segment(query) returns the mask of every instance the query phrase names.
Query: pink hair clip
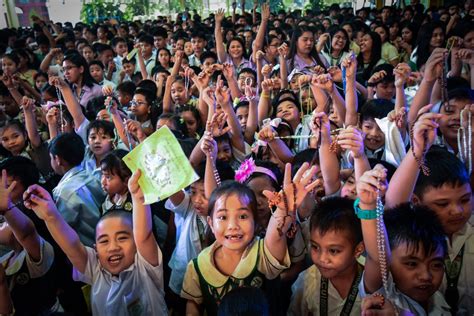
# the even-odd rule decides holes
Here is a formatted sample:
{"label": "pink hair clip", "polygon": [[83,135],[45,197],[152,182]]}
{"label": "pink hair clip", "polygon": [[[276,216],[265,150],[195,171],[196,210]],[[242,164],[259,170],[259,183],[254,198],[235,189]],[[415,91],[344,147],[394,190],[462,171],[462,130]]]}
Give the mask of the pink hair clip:
{"label": "pink hair clip", "polygon": [[254,162],[253,158],[249,158],[244,161],[236,172],[235,175],[235,180],[241,183],[245,182],[255,170],[256,168],[255,162]]}

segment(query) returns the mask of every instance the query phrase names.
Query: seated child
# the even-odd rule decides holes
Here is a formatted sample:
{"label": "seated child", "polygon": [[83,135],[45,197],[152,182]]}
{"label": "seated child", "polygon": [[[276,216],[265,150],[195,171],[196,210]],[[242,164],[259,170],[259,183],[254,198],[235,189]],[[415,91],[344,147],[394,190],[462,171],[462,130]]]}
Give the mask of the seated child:
{"label": "seated child", "polygon": [[49,149],[51,160],[51,166],[57,174],[62,175],[62,178],[53,191],[53,196],[58,209],[65,221],[74,228],[83,243],[89,246],[93,245],[95,240],[94,233],[95,227],[99,219],[100,209],[101,204],[105,197],[99,180],[87,173],[81,163],[84,157],[84,145],[81,137],[73,133],[66,133],[58,136],[51,141],[49,145]]}
{"label": "seated child", "polygon": [[[279,196],[283,197],[280,201],[276,201],[276,194],[269,191],[264,191],[265,196],[275,201],[277,208],[270,220],[264,240],[254,236],[257,203],[253,191],[241,184],[233,181],[225,182],[214,190],[209,201],[209,215],[207,220],[216,240],[212,245],[201,252],[198,257],[189,263],[184,280],[181,296],[188,300],[186,311],[187,315],[198,315],[205,309],[209,315],[216,315],[218,306],[224,296],[232,289],[244,286],[260,287],[268,291],[265,287],[266,280],[275,278],[290,265],[285,235],[289,228],[296,209],[308,192],[316,186],[315,182],[309,183],[315,172],[314,168],[310,169],[306,163],[295,176],[295,182],[291,184],[291,166],[287,163],[285,179],[288,180]],[[275,306],[278,302],[270,300],[271,305]],[[295,203],[288,204],[288,200]]]}
{"label": "seated child", "polygon": [[360,315],[361,298],[358,294],[358,286],[362,276],[363,268],[356,260],[364,251],[360,221],[355,215],[353,209],[353,201],[346,198],[333,197],[324,200],[316,206],[310,222],[311,246],[311,258],[314,265],[301,273],[292,287],[293,292],[288,315]]}
{"label": "seated child", "polygon": [[[31,315],[48,314],[63,311],[56,295],[57,290],[54,280],[54,276],[51,272],[55,256],[53,247],[39,235],[33,223],[21,210],[14,206],[11,197],[16,185],[16,181],[9,181],[5,168],[2,172],[0,190],[0,221],[0,244],[6,246],[12,250],[0,258],[0,265],[5,271],[6,280],[11,296],[16,315]],[[28,299],[28,304],[25,304],[25,299]],[[0,300],[0,307],[4,303]]]}
{"label": "seated child", "polygon": [[104,64],[100,61],[98,60],[94,60],[89,63],[89,70],[92,77],[100,86],[108,86],[115,90],[116,86],[115,82],[110,81],[105,78],[105,69]]}
{"label": "seated child", "polygon": [[[379,292],[392,302],[401,311],[409,311],[419,315],[451,315],[449,306],[439,290],[444,274],[444,261],[447,251],[445,235],[438,216],[432,211],[423,207],[412,207],[408,204],[402,204],[386,212],[380,233],[384,236],[384,245],[377,243],[380,237],[377,228],[377,197],[379,190],[385,191],[387,186],[386,177],[386,172],[380,164],[373,169],[364,173],[357,183],[357,190],[358,198],[354,204],[354,209],[358,217],[362,219],[362,230],[367,253],[364,275],[359,289],[362,297],[375,292]],[[385,264],[379,256],[382,246],[386,251]]]}
{"label": "seated child", "polygon": [[50,195],[42,188],[38,186],[31,186],[24,195],[27,199],[26,206],[34,210],[38,216],[45,221],[53,237],[71,261],[74,267],[74,278],[91,285],[91,296],[92,314],[97,315],[167,315],[167,308],[164,300],[162,255],[152,232],[152,228],[150,207],[143,204],[144,198],[138,183],[141,172],[137,171],[128,182],[133,201],[133,215],[128,212],[114,211],[108,213],[100,219],[96,226],[95,249],[84,246],[76,232],[67,224],[58,211]]}
{"label": "seated child", "polygon": [[118,149],[111,152],[101,160],[100,165],[102,175],[101,178],[101,183],[103,190],[108,194],[102,205],[102,215],[110,211],[121,210],[131,212],[132,210],[132,205],[130,193],[129,194],[127,183],[132,174],[132,173],[122,159],[128,152],[124,150]]}

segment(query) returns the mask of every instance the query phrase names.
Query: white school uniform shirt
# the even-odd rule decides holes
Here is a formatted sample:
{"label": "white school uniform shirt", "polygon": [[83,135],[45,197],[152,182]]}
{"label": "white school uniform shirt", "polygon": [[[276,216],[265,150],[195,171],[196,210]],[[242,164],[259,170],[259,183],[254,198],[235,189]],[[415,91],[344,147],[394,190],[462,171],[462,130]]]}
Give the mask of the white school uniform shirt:
{"label": "white school uniform shirt", "polygon": [[[296,281],[292,286],[292,295],[290,305],[287,314],[289,316],[293,316],[320,315],[320,294],[321,274],[315,265],[312,266],[300,273]],[[331,282],[328,282],[328,315],[340,315],[346,301],[345,299],[341,298],[336,288],[332,284]],[[350,315],[357,316],[361,315],[361,297],[358,295],[352,308]]]}
{"label": "white school uniform shirt", "polygon": [[[452,239],[452,243],[448,242],[448,256],[452,262],[464,245],[464,250],[463,261],[458,281],[458,286],[457,286],[459,294],[458,309],[457,315],[474,315],[474,235],[474,214],[461,230],[453,235]],[[443,293],[445,292],[447,284],[446,275],[439,290]]]}
{"label": "white school uniform shirt", "polygon": [[121,316],[136,315],[168,315],[166,304],[164,300],[162,254],[160,249],[157,244],[159,265],[155,267],[146,261],[137,250],[134,263],[124,271],[120,272],[118,276],[114,276],[104,269],[98,261],[96,250],[86,246],[87,256],[87,262],[84,274],[73,268],[73,279],[92,285],[90,298],[93,315]]}
{"label": "white school uniform shirt", "polygon": [[[390,300],[393,304],[397,306],[400,312],[409,311],[418,316],[451,316],[450,308],[444,298],[444,296],[439,290],[434,293],[430,299],[428,312],[426,312],[422,306],[417,302],[399,291],[396,287],[391,273],[389,273],[388,280],[388,295],[383,287],[375,292],[380,293]],[[363,298],[370,295],[365,292],[364,276],[363,274],[359,287],[359,295]]]}
{"label": "white school uniform shirt", "polygon": [[202,247],[197,224],[197,220],[201,220],[206,231],[208,227],[206,218],[197,214],[192,205],[189,193],[185,192],[185,196],[182,202],[176,206],[168,199],[165,204],[165,208],[175,213],[175,223],[177,227],[177,231],[181,232],[177,236],[176,246],[169,262],[169,266],[172,270],[169,283],[169,286],[176,294],[180,295],[185,274],[188,263],[193,259],[197,257],[202,250]]}

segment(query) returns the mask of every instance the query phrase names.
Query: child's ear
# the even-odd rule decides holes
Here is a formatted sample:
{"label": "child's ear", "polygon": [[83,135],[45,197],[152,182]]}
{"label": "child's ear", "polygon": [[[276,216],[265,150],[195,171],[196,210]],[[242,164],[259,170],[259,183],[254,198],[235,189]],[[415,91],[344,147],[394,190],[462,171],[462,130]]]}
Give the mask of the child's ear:
{"label": "child's ear", "polygon": [[363,242],[362,241],[358,243],[355,249],[354,255],[355,253],[355,258],[356,258],[360,257],[365,250],[365,247]]}
{"label": "child's ear", "polygon": [[209,226],[210,227],[212,232],[214,233],[213,223],[212,218],[211,216],[207,216],[207,222]]}
{"label": "child's ear", "polygon": [[417,204],[421,204],[421,199],[415,194],[413,194],[412,199],[412,203],[416,205]]}

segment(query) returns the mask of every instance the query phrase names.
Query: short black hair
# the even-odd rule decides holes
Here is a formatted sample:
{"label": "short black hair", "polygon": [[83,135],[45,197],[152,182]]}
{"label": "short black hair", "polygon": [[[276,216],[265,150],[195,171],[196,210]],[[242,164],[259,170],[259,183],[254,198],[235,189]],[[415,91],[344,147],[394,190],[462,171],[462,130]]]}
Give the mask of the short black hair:
{"label": "short black hair", "polygon": [[147,34],[145,34],[139,37],[139,42],[142,43],[146,43],[153,46],[154,44],[154,40],[152,36]]}
{"label": "short black hair", "polygon": [[80,165],[84,158],[85,150],[85,146],[83,141],[81,137],[75,133],[65,133],[57,136],[50,141],[48,148],[49,152],[54,156],[58,156],[72,166]]}
{"label": "short black hair", "polygon": [[86,134],[88,138],[90,133],[94,128],[97,132],[101,130],[104,134],[110,136],[113,140],[115,137],[115,133],[114,129],[115,127],[113,123],[108,121],[102,120],[94,120],[88,125]]}
{"label": "short black hair", "polygon": [[206,51],[202,53],[199,59],[201,63],[204,63],[205,60],[209,58],[213,58],[215,61],[219,61],[218,60],[217,54],[211,51]]}
{"label": "short black hair", "polygon": [[21,156],[13,156],[3,160],[0,164],[0,170],[6,170],[8,175],[14,177],[18,181],[26,188],[34,184],[38,184],[40,177],[40,173],[38,169],[34,163],[29,159],[25,157]]}
{"label": "short black hair", "polygon": [[420,205],[412,205],[409,203],[404,203],[385,211],[384,219],[390,246],[392,250],[404,243],[415,251],[419,250],[420,245],[426,257],[441,248],[444,256],[447,252],[447,247],[444,230],[436,213],[427,207]]}
{"label": "short black hair", "polygon": [[99,55],[103,53],[108,50],[110,50],[114,55],[114,52],[112,46],[105,44],[98,43],[94,45],[93,45],[97,54]]}
{"label": "short black hair", "polygon": [[126,181],[127,179],[131,177],[132,173],[131,171],[122,159],[129,153],[125,150],[121,149],[117,149],[107,154],[100,162],[100,166],[102,171],[108,171],[113,175],[117,175],[122,181]]}
{"label": "short black hair", "polygon": [[394,104],[390,100],[378,99],[373,99],[366,102],[362,108],[360,113],[361,115],[360,123],[366,120],[373,119],[378,118],[376,119],[381,119],[387,116],[389,112],[394,109]]}
{"label": "short black hair", "polygon": [[162,27],[154,27],[151,31],[151,35],[154,37],[161,37],[165,39],[168,37],[168,34],[166,29]]}
{"label": "short black hair", "polygon": [[[132,212],[124,211],[126,210],[117,209],[110,211],[106,212],[103,216],[101,216],[96,226],[96,230],[99,224],[104,220],[108,219],[109,218],[119,218],[123,220],[128,222],[132,229],[133,231],[133,217]],[[97,229],[96,232],[97,234]]]}
{"label": "short black hair", "polygon": [[381,79],[374,84],[385,83],[391,83],[395,82],[395,77],[393,73],[394,67],[390,64],[382,64],[375,67],[374,68],[371,74],[372,75],[380,71],[385,71],[386,73],[386,75]]}
{"label": "short black hair", "polygon": [[425,160],[426,166],[430,169],[430,173],[427,177],[424,173],[420,172],[415,186],[414,193],[422,199],[422,196],[430,187],[439,188],[446,184],[447,184],[453,187],[461,186],[467,183],[470,183],[469,175],[465,166],[456,156],[445,149],[438,146],[434,146],[426,153]]}
{"label": "short black hair", "polygon": [[191,39],[196,38],[200,38],[206,41],[207,41],[206,33],[201,29],[199,28],[197,29],[196,29],[192,32],[190,37]]}
{"label": "short black hair", "polygon": [[125,81],[121,83],[116,87],[116,90],[122,93],[131,96],[132,98],[135,92],[136,88],[136,87],[135,83],[131,81]]}
{"label": "short black hair", "polygon": [[354,200],[348,198],[338,197],[331,197],[321,201],[316,206],[311,217],[310,224],[310,231],[317,230],[322,235],[323,235],[332,230],[341,231],[350,231],[351,241],[356,245],[363,240],[361,222],[355,214],[353,206]]}
{"label": "short black hair", "polygon": [[93,60],[89,63],[89,67],[93,65],[97,65],[98,66],[103,70],[105,69],[104,65],[101,61],[97,60]]}
{"label": "short black hair", "polygon": [[120,37],[114,37],[111,41],[112,48],[113,47],[115,47],[118,43],[123,42],[127,44],[127,42],[124,38]]}

